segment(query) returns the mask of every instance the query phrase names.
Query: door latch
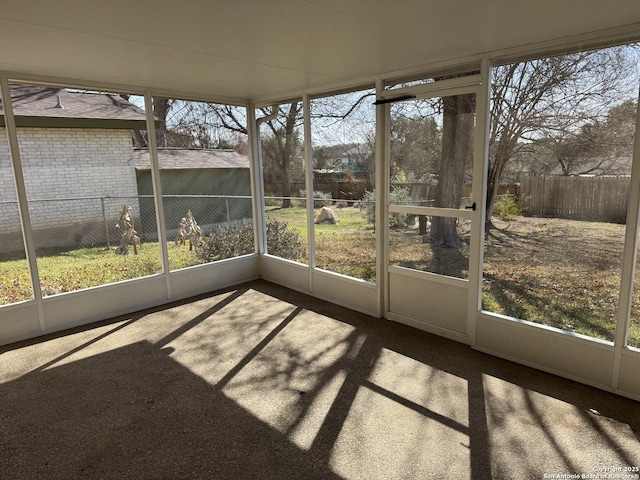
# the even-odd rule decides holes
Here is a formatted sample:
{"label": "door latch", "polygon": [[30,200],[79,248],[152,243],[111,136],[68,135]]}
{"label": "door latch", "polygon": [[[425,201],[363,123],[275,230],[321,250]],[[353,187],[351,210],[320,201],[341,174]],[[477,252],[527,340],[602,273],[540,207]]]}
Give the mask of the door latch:
{"label": "door latch", "polygon": [[476,211],[476,205],[475,201],[472,205],[466,206],[465,205],[465,209],[469,210]]}

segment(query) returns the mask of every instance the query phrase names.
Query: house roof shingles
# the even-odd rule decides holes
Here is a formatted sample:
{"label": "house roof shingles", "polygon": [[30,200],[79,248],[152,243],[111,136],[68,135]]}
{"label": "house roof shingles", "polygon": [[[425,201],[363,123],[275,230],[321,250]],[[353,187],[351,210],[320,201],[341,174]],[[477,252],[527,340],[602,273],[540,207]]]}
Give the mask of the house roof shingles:
{"label": "house roof shingles", "polygon": [[[232,150],[196,149],[166,148],[158,148],[158,159],[160,170],[197,169],[214,169],[249,168],[249,158]],[[151,168],[150,157],[148,149],[134,149],[134,156],[135,168],[138,170],[148,170]]]}
{"label": "house roof shingles", "polygon": [[[136,106],[118,95],[112,94],[72,91],[60,88],[25,85],[11,85],[10,89],[14,116],[17,126],[34,127],[120,128],[127,129],[146,129],[146,115],[143,109]],[[4,126],[4,113],[2,102],[0,102],[0,126]]]}

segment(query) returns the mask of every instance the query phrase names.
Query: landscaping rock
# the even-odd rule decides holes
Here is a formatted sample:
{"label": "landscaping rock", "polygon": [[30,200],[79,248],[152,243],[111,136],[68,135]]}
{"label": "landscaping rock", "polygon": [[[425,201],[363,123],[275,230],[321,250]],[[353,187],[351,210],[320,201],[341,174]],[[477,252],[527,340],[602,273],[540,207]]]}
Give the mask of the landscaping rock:
{"label": "landscaping rock", "polygon": [[326,207],[322,207],[319,212],[315,215],[314,220],[314,224],[338,224],[339,220],[332,208]]}

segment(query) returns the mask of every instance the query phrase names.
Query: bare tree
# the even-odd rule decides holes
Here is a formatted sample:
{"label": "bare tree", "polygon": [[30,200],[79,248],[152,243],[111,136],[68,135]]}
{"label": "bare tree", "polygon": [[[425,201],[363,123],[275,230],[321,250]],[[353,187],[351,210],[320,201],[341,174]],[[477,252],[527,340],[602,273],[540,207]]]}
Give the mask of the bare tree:
{"label": "bare tree", "polygon": [[296,129],[302,119],[302,103],[297,101],[293,101],[284,109],[281,108],[282,115],[279,115],[273,120],[266,122],[267,128],[271,131],[270,143],[263,141],[263,145],[264,159],[265,163],[272,162],[277,168],[281,176],[282,186],[281,196],[282,200],[281,208],[291,208],[291,168],[292,160],[296,157],[297,151],[300,146],[299,134]]}
{"label": "bare tree", "polygon": [[160,126],[156,128],[156,141],[158,147],[167,147],[167,118],[168,114],[171,109],[174,102],[172,99],[160,97],[154,97],[153,102],[154,116],[162,121],[161,122]]}
{"label": "bare tree", "polygon": [[[298,101],[292,101],[286,107],[281,106],[279,114],[273,119],[266,122],[267,134],[260,133],[263,153],[264,167],[266,171],[276,171],[282,179],[282,208],[291,208],[291,174],[290,170],[292,160],[299,152],[301,144],[297,130],[302,121],[302,103]],[[247,134],[246,120],[240,117],[237,108],[227,105],[218,105],[210,104],[211,111],[216,117],[219,126],[224,129],[245,135]],[[266,117],[270,112],[265,107],[262,112]]]}
{"label": "bare tree", "polygon": [[[233,148],[237,151],[246,153],[248,144],[246,138],[248,133],[244,108],[231,105],[185,101],[165,98],[154,98],[154,115],[160,125],[156,132],[159,146],[172,146],[186,148]],[[302,102],[294,101],[280,107],[280,113],[273,119],[265,122],[265,131],[260,133],[265,171],[274,173],[282,183],[282,208],[291,207],[291,172],[295,158],[299,158],[302,152],[302,142],[299,129],[302,123]],[[347,102],[328,97],[317,102],[318,110],[314,116],[333,122],[338,122],[354,115],[365,99],[374,94],[372,91],[366,91]],[[133,139],[138,146],[147,146],[148,142],[144,134]],[[262,108],[262,112],[265,116],[270,113],[268,108]]]}
{"label": "bare tree", "polygon": [[636,102],[630,100],[610,108],[604,121],[596,119],[589,123],[582,125],[578,132],[570,128],[551,131],[548,136],[533,143],[533,147],[538,157],[545,159],[552,172],[564,175],[619,175],[630,174],[632,159],[636,111]]}
{"label": "bare tree", "polygon": [[568,55],[538,59],[494,68],[493,79],[489,152],[488,191],[486,209],[488,226],[491,226],[491,216],[505,168],[524,149],[530,148],[532,142],[551,137],[551,132],[555,132],[556,138],[568,135],[572,128],[574,133],[587,124],[601,118],[611,104],[626,98],[627,80],[632,62],[624,46],[583,52]]}

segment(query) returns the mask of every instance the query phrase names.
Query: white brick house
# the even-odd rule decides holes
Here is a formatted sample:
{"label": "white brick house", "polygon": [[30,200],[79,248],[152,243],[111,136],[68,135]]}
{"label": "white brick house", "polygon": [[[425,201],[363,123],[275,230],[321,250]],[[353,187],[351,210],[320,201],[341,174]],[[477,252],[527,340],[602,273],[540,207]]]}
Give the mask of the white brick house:
{"label": "white brick house", "polygon": [[[29,86],[12,86],[12,95],[19,147],[35,242],[38,247],[50,247],[97,243],[105,240],[105,222],[110,225],[116,222],[119,204],[128,203],[133,209],[134,217],[139,214],[135,171],[132,165],[133,150],[132,129],[146,129],[145,112],[118,96]],[[0,216],[0,243],[4,252],[21,247],[20,225],[3,114],[0,118]]]}

